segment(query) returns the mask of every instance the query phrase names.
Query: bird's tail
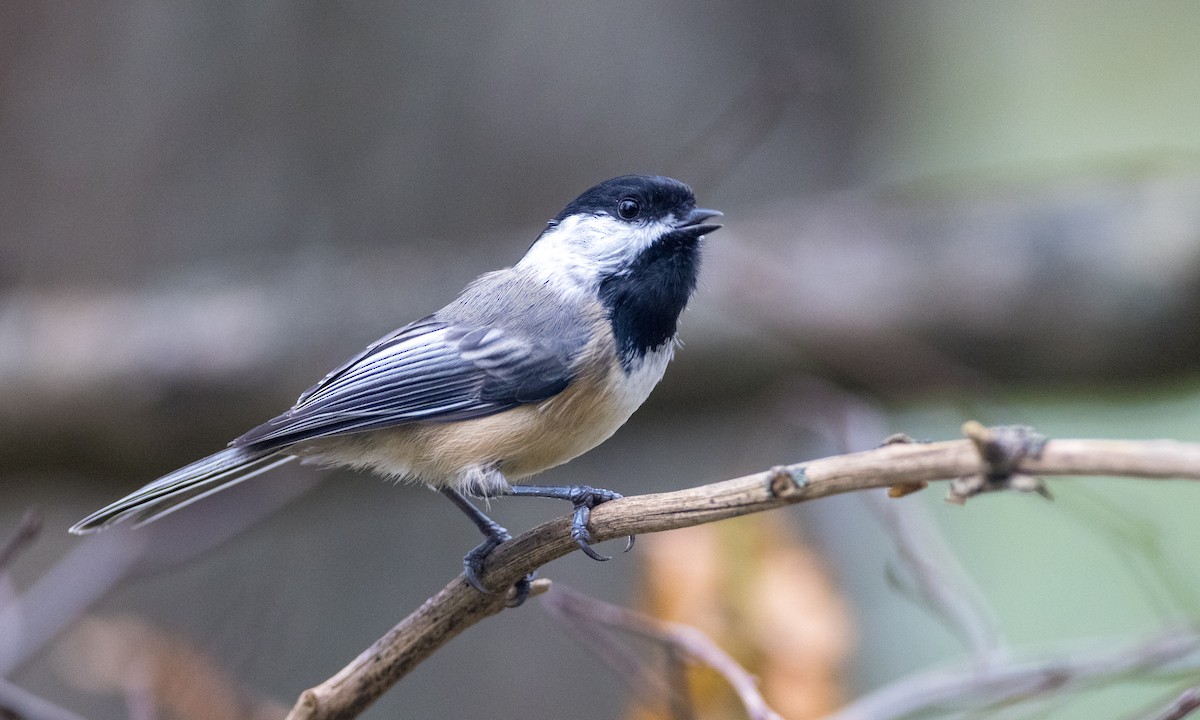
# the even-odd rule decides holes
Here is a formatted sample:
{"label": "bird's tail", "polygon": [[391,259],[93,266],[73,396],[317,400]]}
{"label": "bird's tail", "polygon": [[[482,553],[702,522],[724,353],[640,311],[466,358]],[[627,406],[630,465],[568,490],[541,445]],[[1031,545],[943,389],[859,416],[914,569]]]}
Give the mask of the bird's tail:
{"label": "bird's tail", "polygon": [[88,534],[125,520],[135,517],[137,526],[153,521],[212,494],[232,486],[291,460],[293,456],[284,454],[277,450],[251,450],[244,448],[228,448],[172,472],[150,483],[133,493],[89,515],[70,528],[71,534]]}

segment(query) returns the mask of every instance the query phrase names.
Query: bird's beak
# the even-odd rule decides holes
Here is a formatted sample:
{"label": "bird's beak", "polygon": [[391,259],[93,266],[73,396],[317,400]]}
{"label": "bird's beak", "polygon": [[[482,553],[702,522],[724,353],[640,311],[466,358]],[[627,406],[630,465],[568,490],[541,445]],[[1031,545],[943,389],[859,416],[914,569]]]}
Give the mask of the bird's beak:
{"label": "bird's beak", "polygon": [[676,229],[681,230],[686,230],[696,236],[704,235],[712,232],[722,227],[720,224],[705,224],[705,221],[716,217],[720,217],[724,214],[716,210],[701,208],[694,208],[688,215],[677,222]]}

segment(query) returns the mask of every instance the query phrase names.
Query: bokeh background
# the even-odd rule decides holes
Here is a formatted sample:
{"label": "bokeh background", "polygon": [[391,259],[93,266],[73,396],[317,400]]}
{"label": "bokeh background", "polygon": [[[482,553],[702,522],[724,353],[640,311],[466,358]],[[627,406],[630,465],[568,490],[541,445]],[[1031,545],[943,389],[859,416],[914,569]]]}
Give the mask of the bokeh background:
{"label": "bokeh background", "polygon": [[[453,576],[476,531],[430,491],[353,474],[290,467],[143,529],[73,539],[65,529],[87,512],[204,453],[286,407],[318,376],[384,332],[440,307],[477,273],[516,261],[545,221],[588,185],[627,171],[670,174],[693,184],[701,203],[725,211],[727,227],[710,238],[701,290],[683,322],[684,347],[655,396],[611,442],[543,478],[641,492],[683,487],[876,444],[893,431],[936,440],[956,436],[963,420],[1031,424],[1048,436],[1200,438],[1200,5],[1184,2],[695,1],[518,3],[163,2],[71,4],[12,1],[0,4],[0,538],[13,536],[29,508],[41,511],[42,531],[0,568],[0,696],[20,689],[90,718],[270,717],[338,668]],[[760,677],[788,718],[823,717],[838,705],[931,667],[969,668],[980,648],[1009,647],[1016,658],[1079,658],[1136,645],[1171,628],[1182,638],[1199,611],[1197,488],[1184,483],[1059,480],[1053,504],[1034,496],[986,497],[961,509],[942,504],[938,488],[893,503],[930,539],[922,543],[988,622],[966,643],[915,594],[877,502],[841,497],[688,536],[650,538],[606,565],[573,554],[547,567],[544,576],[609,602],[660,612],[704,627]],[[632,700],[620,670],[596,655],[535,602],[469,630],[382,699],[366,717],[644,717],[657,706]],[[1156,666],[973,713],[972,717],[1139,718],[1200,680],[1196,661],[1166,671]],[[508,528],[523,530],[563,510],[557,504],[503,499],[491,511]],[[698,715],[737,716],[709,677],[693,680]],[[960,718],[959,705],[929,715]]]}

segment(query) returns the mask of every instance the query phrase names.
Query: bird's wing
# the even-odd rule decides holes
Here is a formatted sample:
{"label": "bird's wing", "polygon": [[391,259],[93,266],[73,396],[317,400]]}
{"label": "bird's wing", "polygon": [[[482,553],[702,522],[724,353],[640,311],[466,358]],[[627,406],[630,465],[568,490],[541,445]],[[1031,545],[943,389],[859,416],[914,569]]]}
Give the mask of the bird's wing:
{"label": "bird's wing", "polygon": [[579,339],[541,338],[537,340],[497,326],[463,324],[430,317],[385,336],[303,393],[292,409],[236,439],[230,445],[260,450],[285,446],[299,441],[421,421],[444,422],[485,416],[526,403],[535,403],[561,392],[572,380],[571,362],[583,344]]}

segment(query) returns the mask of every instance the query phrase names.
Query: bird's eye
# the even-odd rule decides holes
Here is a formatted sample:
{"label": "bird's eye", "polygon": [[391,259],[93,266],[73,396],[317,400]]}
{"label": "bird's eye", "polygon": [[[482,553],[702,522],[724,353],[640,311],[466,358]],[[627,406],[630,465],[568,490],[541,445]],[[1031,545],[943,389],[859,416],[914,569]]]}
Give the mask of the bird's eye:
{"label": "bird's eye", "polygon": [[632,198],[625,198],[620,200],[617,206],[617,212],[622,219],[629,220],[636,218],[640,211],[640,205],[638,201]]}

